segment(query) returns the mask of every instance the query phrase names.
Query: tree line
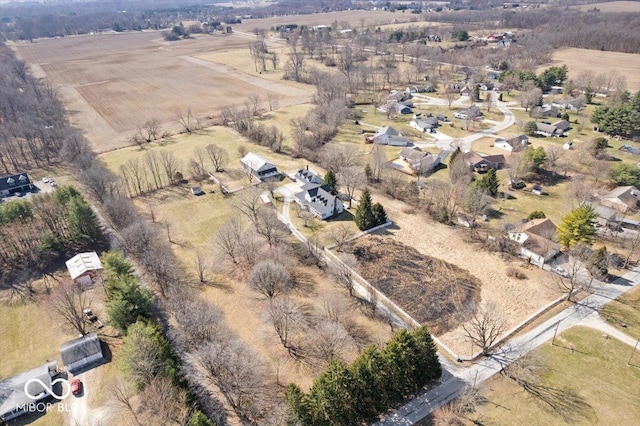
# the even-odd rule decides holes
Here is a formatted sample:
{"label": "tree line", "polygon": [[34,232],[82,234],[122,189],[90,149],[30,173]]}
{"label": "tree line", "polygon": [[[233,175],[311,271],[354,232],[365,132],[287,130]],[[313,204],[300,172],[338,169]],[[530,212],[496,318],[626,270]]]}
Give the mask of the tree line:
{"label": "tree line", "polygon": [[441,367],[438,359],[435,345],[428,331],[422,326],[411,331],[401,330],[381,349],[371,345],[350,366],[338,361],[332,362],[325,371],[317,377],[308,393],[304,393],[296,384],[289,384],[286,393],[286,400],[289,408],[303,425],[356,425],[369,424],[377,419],[379,415],[394,407],[406,398],[414,394],[430,381],[441,376]]}
{"label": "tree line", "polygon": [[64,107],[58,98],[56,89],[48,82],[34,78],[28,70],[26,63],[16,58],[12,51],[2,43],[0,49],[0,117],[0,169],[5,174],[15,173],[37,167],[42,167],[59,161],[59,152],[66,138],[71,137],[65,124],[66,114]]}

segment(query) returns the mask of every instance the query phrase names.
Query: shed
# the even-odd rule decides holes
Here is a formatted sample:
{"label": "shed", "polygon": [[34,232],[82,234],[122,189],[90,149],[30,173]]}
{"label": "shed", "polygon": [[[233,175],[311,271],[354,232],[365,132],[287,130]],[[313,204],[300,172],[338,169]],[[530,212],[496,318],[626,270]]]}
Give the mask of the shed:
{"label": "shed", "polygon": [[191,193],[194,195],[202,195],[203,193],[203,192],[200,186],[193,186],[195,187],[191,187]]}
{"label": "shed", "polygon": [[66,265],[72,280],[78,284],[87,285],[91,284],[95,278],[99,275],[103,268],[100,260],[96,252],[87,252],[78,254],[66,262]]}
{"label": "shed", "polygon": [[73,374],[88,367],[99,364],[105,361],[100,342],[96,333],[91,333],[86,335],[65,343],[61,344],[61,355],[64,367]]}

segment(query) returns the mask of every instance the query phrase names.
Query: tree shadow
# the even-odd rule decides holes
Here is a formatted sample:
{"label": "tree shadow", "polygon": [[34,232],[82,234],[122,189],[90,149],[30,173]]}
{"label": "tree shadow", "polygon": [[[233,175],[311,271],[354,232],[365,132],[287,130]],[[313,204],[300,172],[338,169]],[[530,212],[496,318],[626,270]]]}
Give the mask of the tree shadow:
{"label": "tree shadow", "polygon": [[298,294],[305,295],[314,294],[316,285],[313,275],[301,269],[297,268],[290,272],[291,273],[291,277],[294,283],[294,292]]}

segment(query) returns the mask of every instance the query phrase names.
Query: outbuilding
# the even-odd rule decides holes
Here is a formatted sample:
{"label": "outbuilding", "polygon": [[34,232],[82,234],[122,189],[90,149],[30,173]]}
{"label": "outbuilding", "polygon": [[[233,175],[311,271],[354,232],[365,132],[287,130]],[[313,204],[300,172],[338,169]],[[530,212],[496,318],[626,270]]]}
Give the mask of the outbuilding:
{"label": "outbuilding", "polygon": [[100,341],[96,333],[90,333],[86,335],[65,343],[61,344],[61,356],[65,369],[73,374],[79,371],[92,367],[105,361]]}
{"label": "outbuilding", "polygon": [[80,253],[75,256],[66,262],[66,265],[72,280],[76,283],[82,285],[91,285],[99,275],[103,269],[101,262],[96,252],[88,252],[86,253]]}

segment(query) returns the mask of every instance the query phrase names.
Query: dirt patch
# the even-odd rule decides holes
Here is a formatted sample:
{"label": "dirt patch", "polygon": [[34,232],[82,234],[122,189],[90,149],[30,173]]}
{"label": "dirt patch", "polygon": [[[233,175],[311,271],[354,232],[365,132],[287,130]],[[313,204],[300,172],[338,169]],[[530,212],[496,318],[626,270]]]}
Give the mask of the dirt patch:
{"label": "dirt patch", "polygon": [[428,326],[434,334],[441,335],[455,328],[458,323],[465,320],[465,312],[480,300],[481,281],[466,270],[439,259],[422,254],[415,249],[399,242],[390,237],[368,236],[357,240],[350,248],[359,261],[359,273],[390,298],[417,321]]}
{"label": "dirt patch", "polygon": [[614,13],[619,12],[625,12],[636,13],[640,12],[640,3],[636,1],[612,1],[614,2],[594,3],[576,6],[570,6],[585,12],[596,8],[603,12],[610,12]]}

